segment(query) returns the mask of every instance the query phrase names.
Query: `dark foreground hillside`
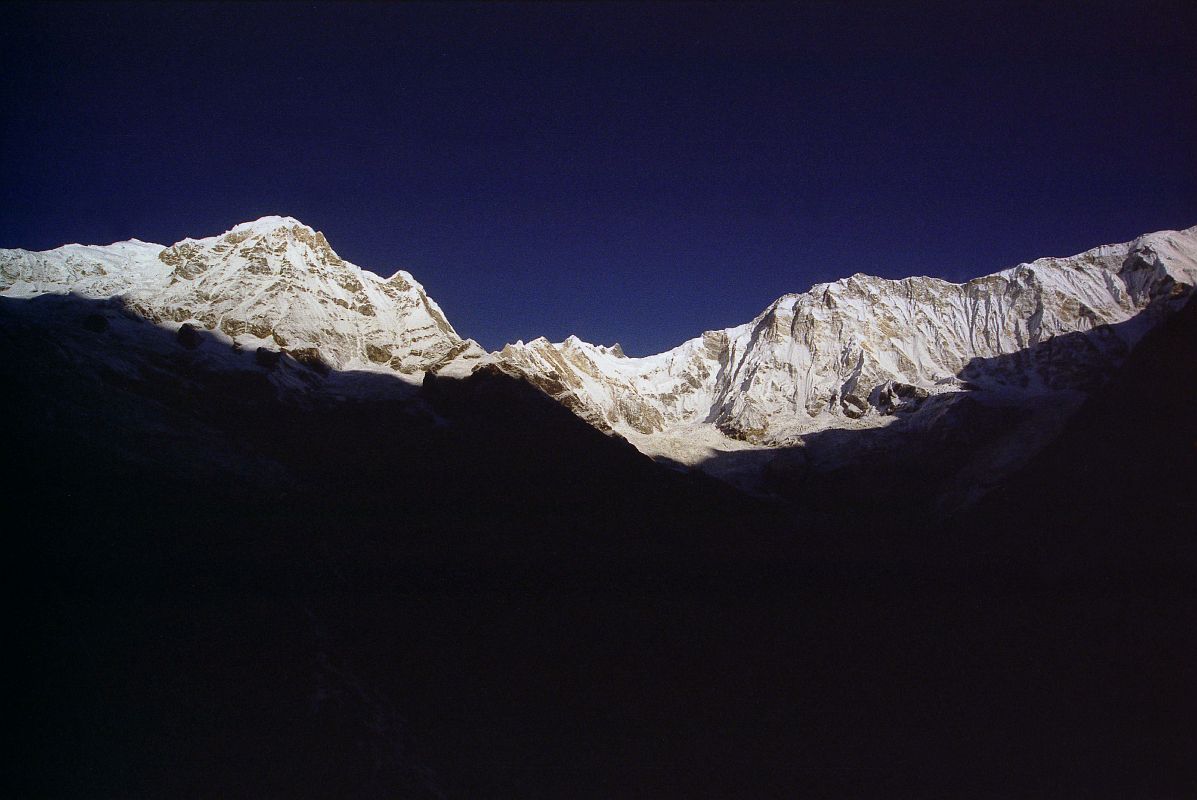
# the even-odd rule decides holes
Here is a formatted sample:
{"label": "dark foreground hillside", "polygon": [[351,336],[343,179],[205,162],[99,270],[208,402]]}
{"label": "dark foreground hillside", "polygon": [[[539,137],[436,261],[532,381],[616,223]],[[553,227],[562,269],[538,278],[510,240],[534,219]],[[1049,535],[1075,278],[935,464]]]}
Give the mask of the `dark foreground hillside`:
{"label": "dark foreground hillside", "polygon": [[867,490],[838,510],[805,515],[749,498],[711,480],[662,468],[503,375],[432,381],[418,392],[378,376],[357,376],[357,393],[314,391],[305,406],[277,402],[262,369],[284,370],[319,387],[321,379],[301,364],[254,364],[230,373],[217,341],[178,339],[105,304],[49,297],[0,305],[0,374],[4,392],[7,627],[19,678],[10,685],[6,716],[19,741],[7,795],[46,797],[607,797],[1182,796],[1193,784],[1197,603],[1192,523],[1197,432],[1188,403],[1197,395],[1197,307],[1148,338],[1121,377],[1091,402],[1057,442],[979,508],[953,519],[872,507]]}

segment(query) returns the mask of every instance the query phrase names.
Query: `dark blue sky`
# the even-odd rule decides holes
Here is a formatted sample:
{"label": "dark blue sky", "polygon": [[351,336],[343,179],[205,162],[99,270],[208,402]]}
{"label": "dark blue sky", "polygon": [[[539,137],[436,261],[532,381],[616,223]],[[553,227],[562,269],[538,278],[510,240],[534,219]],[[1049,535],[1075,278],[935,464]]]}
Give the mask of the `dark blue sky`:
{"label": "dark blue sky", "polygon": [[104,243],[134,236],[164,243],[214,233],[265,214],[290,214],[323,231],[342,256],[383,274],[404,266],[428,287],[460,332],[490,347],[541,335],[621,342],[631,354],[655,353],[707,329],[745,322],[781,294],[859,271],[894,277],[927,273],[959,280],[1042,255],[1063,255],[1151,230],[1197,225],[1197,3],[921,5],[830,3],[806,5],[430,5],[272,4],[108,6],[73,4],[0,7],[0,246],[42,249],[73,241]]}

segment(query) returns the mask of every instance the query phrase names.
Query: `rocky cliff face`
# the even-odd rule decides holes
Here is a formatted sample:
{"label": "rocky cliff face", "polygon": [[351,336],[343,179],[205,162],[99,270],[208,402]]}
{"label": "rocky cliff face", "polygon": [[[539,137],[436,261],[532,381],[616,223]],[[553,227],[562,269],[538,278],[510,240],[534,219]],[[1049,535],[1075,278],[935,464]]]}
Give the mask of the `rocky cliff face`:
{"label": "rocky cliff face", "polygon": [[467,363],[484,355],[477,343],[459,337],[439,307],[409,273],[401,270],[386,280],[339,258],[322,234],[289,217],[268,217],[237,226],[223,235],[195,240],[187,239],[168,247],[135,241],[101,247],[70,245],[41,253],[0,249],[0,294],[19,297],[71,292],[90,298],[120,297],[138,315],[167,326],[205,329],[243,349],[284,352],[312,366],[389,371],[412,377],[451,360]]}
{"label": "rocky cliff face", "polygon": [[1184,231],[1149,234],[1127,244],[1103,246],[1069,258],[1046,258],[960,284],[924,277],[888,280],[860,274],[778,299],[747,325],[707,332],[666,353],[637,359],[571,338],[557,345],[542,339],[508,346],[494,356],[503,370],[524,375],[595,424],[623,432],[638,443],[672,434],[710,437],[699,428],[711,427],[732,440],[771,447],[800,444],[804,435],[827,428],[884,426],[896,413],[916,411],[930,396],[978,389],[1009,398],[1086,389],[1120,361],[1141,334],[1186,298],[1197,280],[1197,227]]}

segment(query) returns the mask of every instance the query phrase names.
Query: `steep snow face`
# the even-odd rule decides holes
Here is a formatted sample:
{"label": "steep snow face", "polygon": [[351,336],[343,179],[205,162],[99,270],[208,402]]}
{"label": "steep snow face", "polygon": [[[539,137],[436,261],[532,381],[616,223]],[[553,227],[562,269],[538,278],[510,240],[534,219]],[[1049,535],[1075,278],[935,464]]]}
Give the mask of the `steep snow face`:
{"label": "steep snow face", "polygon": [[700,425],[714,426],[725,435],[750,444],[776,446],[800,443],[804,434],[831,427],[866,427],[886,424],[895,412],[916,410],[928,396],[970,388],[1017,396],[1083,389],[1120,360],[1159,316],[1178,306],[1197,281],[1197,227],[1184,231],[1149,234],[1127,244],[1103,246],[1069,258],[1045,258],[960,284],[924,277],[890,280],[860,274],[778,299],[749,324],[708,332],[665,353],[645,358],[626,358],[620,352],[571,339],[555,344],[542,339],[507,346],[495,356],[500,369],[523,375],[597,426],[617,430],[651,452],[651,439],[698,435]]}
{"label": "steep snow face", "polygon": [[339,258],[322,234],[290,217],[268,217],[238,225],[220,236],[184,240],[169,247],[132,241],[102,247],[71,245],[40,253],[0,249],[0,294],[27,297],[39,294],[71,292],[92,298],[121,297],[137,314],[168,326],[190,325],[226,337],[241,348],[282,350],[307,363],[321,363],[340,369],[372,369],[414,376],[452,359],[466,363],[485,354],[475,342],[460,338],[437,305],[410,274],[401,270],[387,280]]}

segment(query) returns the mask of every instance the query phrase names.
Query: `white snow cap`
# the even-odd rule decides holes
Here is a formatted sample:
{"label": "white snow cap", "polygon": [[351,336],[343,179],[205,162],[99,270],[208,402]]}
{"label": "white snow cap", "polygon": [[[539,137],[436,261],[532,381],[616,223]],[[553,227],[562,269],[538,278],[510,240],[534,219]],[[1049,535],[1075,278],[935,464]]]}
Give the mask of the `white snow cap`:
{"label": "white snow cap", "polygon": [[337,256],[311,227],[290,216],[270,215],[235,225],[223,234],[183,240],[169,247],[128,242],[105,246],[70,246],[42,253],[0,249],[0,295],[24,297],[67,292],[98,299],[120,296],[143,316],[171,328],[187,322],[239,345],[245,351],[267,350],[316,351],[323,362],[338,369],[379,371],[417,382],[424,371],[450,357],[479,357],[454,330],[439,307],[407,271],[396,273],[403,279],[388,281]]}
{"label": "white snow cap", "polygon": [[232,228],[228,233],[240,233],[244,232],[259,233],[268,233],[282,227],[301,227],[312,230],[309,226],[290,216],[267,215],[255,220],[241,223]]}

